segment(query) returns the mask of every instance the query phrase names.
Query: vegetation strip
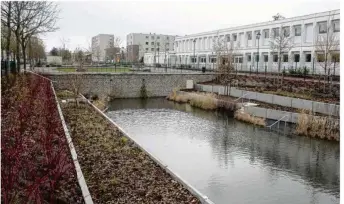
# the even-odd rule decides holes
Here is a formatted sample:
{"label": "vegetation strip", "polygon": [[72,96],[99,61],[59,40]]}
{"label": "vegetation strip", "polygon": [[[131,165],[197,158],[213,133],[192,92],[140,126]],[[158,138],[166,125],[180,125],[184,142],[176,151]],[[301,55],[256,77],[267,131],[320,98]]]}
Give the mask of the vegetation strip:
{"label": "vegetation strip", "polygon": [[79,163],[77,158],[77,154],[76,152],[71,138],[67,127],[65,122],[61,108],[59,104],[55,90],[52,81],[51,83],[51,87],[53,91],[55,99],[57,106],[58,111],[62,124],[64,131],[68,144],[70,151],[74,164],[75,169],[77,174],[77,179],[82,192],[83,197],[86,204],[93,204],[93,201],[91,196],[87,185],[83,174]]}
{"label": "vegetation strip", "polygon": [[56,102],[50,81],[29,73],[14,75],[2,78],[2,82],[1,119],[1,166],[1,203],[84,203],[81,191],[77,181],[77,177],[64,133],[57,109]]}
{"label": "vegetation strip", "polygon": [[[78,153],[78,157],[81,165],[93,199],[97,203],[200,203],[200,201],[189,192],[180,184],[172,179],[165,170],[170,170],[164,165],[162,169],[152,160],[152,156],[133,140],[128,140],[126,134],[112,121],[97,108],[91,104],[79,104],[78,107],[71,103],[63,103],[61,106],[71,133],[75,147]],[[201,197],[205,200],[208,199]]]}

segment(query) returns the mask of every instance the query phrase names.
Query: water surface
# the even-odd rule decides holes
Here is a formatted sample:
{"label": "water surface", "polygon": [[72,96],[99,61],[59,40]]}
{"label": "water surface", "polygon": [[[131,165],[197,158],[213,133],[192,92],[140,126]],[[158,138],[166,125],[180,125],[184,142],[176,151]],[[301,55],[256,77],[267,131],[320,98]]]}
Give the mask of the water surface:
{"label": "water surface", "polygon": [[270,204],[298,204],[317,203],[322,204],[339,203],[339,144],[331,142],[303,137],[277,134],[235,120],[222,114],[202,110],[193,108],[187,104],[178,104],[159,98],[143,101],[136,99],[117,99],[113,101],[107,115],[124,129],[129,134],[140,142],[145,148],[156,156],[187,181],[217,204],[259,203]]}

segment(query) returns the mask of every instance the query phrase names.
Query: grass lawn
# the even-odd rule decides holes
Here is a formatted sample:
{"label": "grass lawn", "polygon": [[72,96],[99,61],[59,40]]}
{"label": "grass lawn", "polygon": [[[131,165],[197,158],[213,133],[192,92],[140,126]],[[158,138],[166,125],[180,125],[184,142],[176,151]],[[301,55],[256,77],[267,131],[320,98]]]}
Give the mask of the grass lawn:
{"label": "grass lawn", "polygon": [[[87,68],[87,71],[90,72],[130,72],[129,69],[130,68],[124,67],[117,67],[116,69],[112,67],[110,68],[102,67],[96,68],[98,67],[90,67],[92,68]],[[65,72],[76,72],[76,68],[73,68],[65,67],[63,68],[57,68],[58,71]]]}

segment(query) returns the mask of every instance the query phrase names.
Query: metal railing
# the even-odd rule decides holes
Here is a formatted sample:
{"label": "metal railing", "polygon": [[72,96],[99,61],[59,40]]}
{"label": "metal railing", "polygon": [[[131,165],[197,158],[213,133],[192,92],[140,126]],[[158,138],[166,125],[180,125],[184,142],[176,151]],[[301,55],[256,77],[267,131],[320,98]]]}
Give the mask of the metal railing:
{"label": "metal railing", "polygon": [[[278,128],[279,130],[280,122],[281,120],[286,117],[290,117],[287,115],[286,115],[282,117],[278,120],[269,126],[266,127],[269,128],[271,130],[272,127],[276,124],[278,124]],[[284,131],[286,127],[286,122],[288,121],[284,121],[285,126],[284,127]]]}

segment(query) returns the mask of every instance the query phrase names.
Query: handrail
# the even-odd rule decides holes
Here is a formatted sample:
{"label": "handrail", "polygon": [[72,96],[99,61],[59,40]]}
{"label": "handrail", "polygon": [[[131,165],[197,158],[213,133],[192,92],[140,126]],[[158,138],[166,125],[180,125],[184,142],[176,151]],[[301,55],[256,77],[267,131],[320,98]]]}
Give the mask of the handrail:
{"label": "handrail", "polygon": [[251,93],[247,93],[236,99],[233,101],[239,101],[237,100],[244,98],[242,97],[255,93],[253,92],[249,92]]}
{"label": "handrail", "polygon": [[285,115],[271,125],[266,127],[269,128],[271,129],[272,126],[279,122],[285,117],[290,117],[287,115]]}

